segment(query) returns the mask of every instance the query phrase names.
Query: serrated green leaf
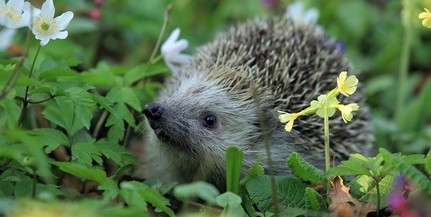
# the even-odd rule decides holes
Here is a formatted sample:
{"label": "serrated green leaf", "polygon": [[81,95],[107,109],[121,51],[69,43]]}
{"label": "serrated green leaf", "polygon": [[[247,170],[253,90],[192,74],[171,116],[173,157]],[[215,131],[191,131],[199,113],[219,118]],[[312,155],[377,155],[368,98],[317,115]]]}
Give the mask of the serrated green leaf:
{"label": "serrated green leaf", "polygon": [[88,110],[79,108],[79,106],[77,110],[73,103],[65,97],[57,97],[52,100],[46,103],[46,107],[43,113],[46,118],[55,124],[59,125],[66,130],[69,136],[73,136],[76,132],[86,126],[89,127],[89,121],[91,118],[91,114],[88,114]]}
{"label": "serrated green leaf", "polygon": [[69,145],[69,142],[67,136],[62,132],[58,130],[49,128],[37,128],[39,129],[34,129],[31,131],[29,131],[29,134],[36,136],[36,138],[46,146],[45,151],[46,153],[50,153],[59,146],[62,145]]}
{"label": "serrated green leaf", "polygon": [[[275,182],[277,193],[277,198],[281,205],[285,207],[306,208],[305,200],[304,196],[304,192],[307,186],[303,183],[296,179],[288,177],[283,177],[275,176]],[[274,205],[273,200],[271,186],[271,176],[260,176],[249,180],[246,184],[246,188],[251,200],[255,203],[261,212],[271,211]]]}
{"label": "serrated green leaf", "polygon": [[117,197],[119,195],[120,191],[117,182],[110,178],[107,178],[106,180],[99,184],[98,189],[103,191],[103,194],[104,198],[113,199]]}
{"label": "serrated green leaf", "polygon": [[101,154],[103,154],[106,158],[111,159],[115,163],[120,166],[122,166],[128,164],[136,164],[137,162],[136,158],[131,154],[129,150],[122,146],[109,140],[100,140],[95,143],[95,145]]}
{"label": "serrated green leaf", "polygon": [[[107,137],[109,140],[118,142],[122,140],[124,138],[125,132],[126,131],[124,121],[111,114],[108,118],[108,119],[105,126],[110,126],[107,135]],[[113,120],[117,120],[118,121],[113,121]]]}
{"label": "serrated green leaf", "polygon": [[78,144],[73,144],[71,149],[72,151],[72,161],[74,161],[78,163],[83,165],[92,166],[93,159],[96,162],[100,165],[102,165],[103,161],[101,157],[101,153],[95,145],[96,144],[88,143],[76,143]]}
{"label": "serrated green leaf", "polygon": [[104,183],[107,178],[106,173],[104,170],[96,168],[92,168],[73,162],[61,162],[55,161],[50,163],[56,166],[61,170],[66,173],[71,174],[78,177],[82,179],[92,180],[95,181],[100,184]]}
{"label": "serrated green leaf", "polygon": [[259,155],[256,160],[252,165],[247,171],[247,176],[243,179],[246,180],[260,176],[264,175],[264,170],[263,166],[260,165],[260,163],[262,159],[262,155]]}
{"label": "serrated green leaf", "polygon": [[124,77],[124,86],[129,86],[133,83],[143,78],[155,75],[162,74],[168,70],[165,66],[157,64],[144,63],[144,64],[139,65],[132,69],[128,71]]}
{"label": "serrated green leaf", "polygon": [[[349,183],[350,185],[350,193],[353,197],[365,202],[370,202],[377,205],[377,191],[376,184],[375,180],[371,177],[363,175],[357,177]],[[393,175],[386,175],[379,183],[380,196],[381,198],[380,203],[380,207],[387,207],[388,197],[390,193],[393,189],[395,178]]]}
{"label": "serrated green leaf", "polygon": [[115,116],[116,115],[114,110],[113,109],[113,103],[109,100],[106,98],[99,95],[93,94],[94,93],[89,93],[93,101],[100,105],[103,108],[113,115]]}
{"label": "serrated green leaf", "polygon": [[383,157],[386,161],[390,162],[396,166],[396,168],[410,180],[418,184],[418,187],[422,188],[427,195],[431,197],[431,180],[427,177],[415,167],[412,165],[407,163],[403,160],[395,156],[388,151],[380,147],[379,151],[383,156]]}
{"label": "serrated green leaf", "polygon": [[304,194],[306,206],[307,210],[318,211],[327,211],[327,206],[325,201],[321,195],[313,189],[308,187],[305,190],[305,196]]}
{"label": "serrated green leaf", "polygon": [[327,173],[327,176],[330,177],[341,175],[367,175],[372,176],[372,175],[369,169],[370,168],[372,163],[371,164],[372,159],[369,160],[358,156],[362,156],[358,154],[354,154],[356,155],[351,155],[351,157],[347,160],[341,162],[341,164],[330,168]]}
{"label": "serrated green leaf", "polygon": [[19,104],[16,104],[15,100],[11,98],[7,97],[7,98],[0,100],[0,126],[5,127],[7,127],[11,129],[17,128],[17,123],[19,118],[20,112],[20,106],[17,105]]}
{"label": "serrated green leaf", "polygon": [[288,166],[291,170],[294,175],[305,181],[309,181],[313,183],[317,183],[325,185],[327,184],[326,173],[307,162],[302,158],[301,158],[299,154],[295,152],[294,152],[288,157],[287,162]]}
{"label": "serrated green leaf", "polygon": [[231,146],[227,149],[226,154],[226,183],[227,191],[234,192],[232,193],[238,194],[239,192],[239,183],[241,174],[242,162],[243,152],[238,148],[234,146]]}
{"label": "serrated green leaf", "polygon": [[430,150],[427,155],[425,161],[425,169],[429,176],[430,174],[431,176],[431,150]]}
{"label": "serrated green leaf", "polygon": [[190,200],[194,198],[198,198],[202,199],[208,203],[211,204],[216,204],[215,199],[220,193],[219,192],[217,188],[216,189],[213,185],[204,182],[198,181],[199,182],[195,182],[186,184],[182,184],[175,187],[173,192],[175,197],[181,200]]}
{"label": "serrated green leaf", "polygon": [[[125,191],[130,191],[137,192],[140,199],[137,201],[142,201],[151,203],[153,206],[163,211],[168,215],[171,216],[175,216],[173,210],[168,207],[169,203],[169,201],[158,192],[154,189],[150,188],[142,183],[134,181],[131,182],[121,183],[121,188],[120,192]],[[137,204],[137,205],[142,206],[142,202],[141,204]],[[129,200],[129,202],[133,202],[131,201]]]}

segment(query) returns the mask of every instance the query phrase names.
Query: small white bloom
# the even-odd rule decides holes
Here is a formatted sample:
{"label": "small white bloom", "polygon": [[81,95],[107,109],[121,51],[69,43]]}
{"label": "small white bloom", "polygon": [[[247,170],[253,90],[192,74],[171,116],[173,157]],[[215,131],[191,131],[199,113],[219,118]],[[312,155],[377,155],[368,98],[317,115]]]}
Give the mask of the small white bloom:
{"label": "small white bloom", "polygon": [[50,40],[61,39],[65,39],[68,35],[68,31],[61,31],[66,28],[73,17],[73,13],[70,11],[68,11],[59,16],[54,18],[55,9],[54,7],[53,0],[47,0],[42,6],[39,14],[33,17],[32,24],[29,26],[35,36],[36,39],[40,40],[40,45],[43,46],[47,44]]}
{"label": "small white bloom", "polygon": [[286,12],[286,16],[291,18],[292,19],[297,22],[300,22],[308,24],[313,25],[316,23],[319,16],[319,12],[318,10],[314,8],[307,10],[305,10],[304,5],[300,2],[294,2],[288,6]]}
{"label": "small white bloom", "polygon": [[0,32],[0,51],[7,49],[11,44],[14,36],[16,32],[16,29],[6,28],[1,31]]}
{"label": "small white bloom", "polygon": [[171,70],[173,73],[177,73],[178,69],[178,66],[184,64],[188,63],[191,59],[191,56],[186,54],[181,54],[181,50],[182,51],[188,47],[188,41],[184,39],[182,39],[178,40],[180,33],[180,29],[176,28],[171,34],[166,41],[162,44],[161,48],[161,52],[163,56],[164,60],[166,64]]}
{"label": "small white bloom", "polygon": [[32,12],[32,7],[30,3],[28,2],[24,2],[24,0],[10,0],[6,3],[5,4],[5,0],[0,0],[0,24],[8,28],[20,28],[26,26],[30,23],[30,16]]}

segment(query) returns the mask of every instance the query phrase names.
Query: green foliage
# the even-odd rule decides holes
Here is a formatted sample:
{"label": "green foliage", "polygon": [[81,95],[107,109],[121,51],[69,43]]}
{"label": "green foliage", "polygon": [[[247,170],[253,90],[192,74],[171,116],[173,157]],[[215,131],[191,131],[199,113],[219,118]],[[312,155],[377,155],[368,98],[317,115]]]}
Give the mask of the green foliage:
{"label": "green foliage", "polygon": [[305,181],[309,181],[313,183],[326,185],[327,183],[327,179],[325,173],[321,170],[315,167],[311,164],[307,162],[302,158],[301,158],[299,154],[295,152],[293,152],[288,158],[287,160],[287,164],[293,174],[298,177]]}
{"label": "green foliage", "polygon": [[232,146],[227,149],[226,156],[226,179],[227,191],[237,194],[239,193],[239,187],[241,171],[242,159],[243,152],[234,146]]}
{"label": "green foliage", "polygon": [[[164,77],[168,76],[168,70],[159,58],[149,60],[163,22],[163,12],[169,3],[174,7],[169,15],[169,24],[163,38],[175,27],[181,27],[183,35],[190,43],[189,54],[196,47],[211,40],[219,31],[238,21],[253,17],[284,13],[285,6],[293,1],[279,1],[273,6],[263,6],[261,1],[247,1],[245,5],[227,1],[221,2],[150,0],[141,8],[142,1],[104,1],[103,6],[98,6],[92,1],[55,1],[57,9],[74,11],[75,16],[68,27],[69,35],[68,39],[51,41],[40,49],[37,40],[25,41],[25,32],[19,29],[10,50],[0,51],[0,210],[23,210],[27,207],[48,211],[52,208],[65,207],[64,216],[72,216],[76,210],[100,216],[148,216],[149,203],[164,215],[173,216],[174,212],[164,194],[172,190],[173,185],[148,185],[135,181],[125,183],[124,178],[138,162],[128,149],[127,144],[138,139],[142,131],[141,112],[144,104],[154,99]],[[362,73],[359,77],[364,86],[373,116],[376,146],[403,153],[393,154],[383,149],[375,156],[369,158],[353,152],[350,158],[325,173],[307,162],[296,153],[292,153],[287,160],[288,169],[296,177],[275,177],[275,187],[260,164],[262,156],[258,158],[240,182],[241,150],[230,148],[227,154],[227,193],[220,194],[213,186],[201,182],[179,186],[174,191],[175,197],[186,202],[198,197],[207,204],[219,207],[222,215],[245,216],[275,216],[273,196],[280,202],[278,213],[288,216],[306,215],[324,216],[330,200],[325,194],[328,190],[328,179],[337,175],[350,177],[346,182],[350,187],[350,195],[359,200],[386,207],[399,175],[405,176],[413,184],[413,188],[422,190],[431,197],[431,153],[429,149],[431,138],[431,83],[427,74],[431,66],[430,31],[421,27],[417,15],[422,8],[431,6],[424,1],[412,1],[410,28],[412,38],[411,42],[410,75],[405,79],[399,79],[394,72],[400,67],[402,34],[400,19],[401,1],[319,1],[303,0],[308,7],[318,7],[320,15],[318,24],[346,45],[346,54]],[[405,83],[403,111],[394,118],[396,95],[401,80]],[[99,20],[89,19],[91,10],[102,8],[103,13]],[[100,200],[88,199],[97,193]],[[86,190],[93,183],[98,183],[93,189]],[[273,187],[278,195],[273,195]]]}

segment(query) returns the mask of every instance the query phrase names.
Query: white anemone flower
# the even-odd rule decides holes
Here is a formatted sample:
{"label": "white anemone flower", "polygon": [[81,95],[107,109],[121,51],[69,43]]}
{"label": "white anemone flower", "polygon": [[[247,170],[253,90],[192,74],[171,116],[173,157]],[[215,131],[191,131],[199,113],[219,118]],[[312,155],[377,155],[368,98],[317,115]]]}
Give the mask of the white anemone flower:
{"label": "white anemone flower", "polygon": [[66,28],[73,17],[73,13],[70,11],[68,11],[55,18],[54,17],[55,10],[53,0],[46,0],[42,6],[39,14],[33,17],[32,24],[29,26],[35,36],[36,39],[40,40],[40,45],[43,46],[47,44],[50,40],[61,39],[65,39],[68,35],[68,31],[61,31]]}
{"label": "white anemone flower", "polygon": [[31,3],[27,2],[24,3],[24,0],[10,0],[6,3],[5,4],[5,0],[0,0],[0,24],[8,28],[19,28],[30,25],[29,24],[32,11],[31,12],[32,8]]}
{"label": "white anemone flower", "polygon": [[0,51],[2,51],[10,47],[11,44],[13,40],[13,38],[17,30],[16,29],[6,28],[1,31],[0,32]]}
{"label": "white anemone flower", "polygon": [[188,47],[188,41],[184,39],[182,39],[178,40],[180,33],[180,29],[176,28],[171,34],[166,41],[162,44],[161,48],[161,52],[163,56],[164,60],[166,64],[171,70],[174,74],[178,72],[178,68],[180,65],[188,63],[191,59],[191,56],[186,54],[182,54],[181,51],[182,51]]}
{"label": "white anemone flower", "polygon": [[319,12],[317,9],[313,8],[306,10],[305,11],[304,5],[300,2],[294,2],[288,6],[286,12],[286,16],[291,18],[292,19],[297,22],[301,22],[307,24],[312,25],[316,24],[317,20],[319,16]]}

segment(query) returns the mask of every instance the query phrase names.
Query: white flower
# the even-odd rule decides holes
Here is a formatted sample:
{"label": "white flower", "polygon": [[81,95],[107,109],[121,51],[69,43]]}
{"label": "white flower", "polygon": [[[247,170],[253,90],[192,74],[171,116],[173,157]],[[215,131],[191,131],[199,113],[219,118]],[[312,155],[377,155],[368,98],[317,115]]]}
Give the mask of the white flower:
{"label": "white flower", "polygon": [[16,32],[16,29],[6,28],[0,32],[0,51],[7,49],[11,44],[14,36]]}
{"label": "white flower", "polygon": [[171,34],[166,41],[162,44],[161,48],[161,52],[163,56],[164,60],[166,64],[171,70],[173,73],[177,73],[178,69],[178,66],[189,62],[191,58],[191,56],[186,54],[181,54],[181,50],[182,51],[188,47],[188,41],[184,39],[177,40],[180,34],[180,29],[176,28]]}
{"label": "white flower", "polygon": [[0,24],[8,28],[20,28],[26,26],[30,23],[30,15],[32,12],[32,7],[30,3],[28,2],[24,2],[24,0],[10,0],[6,3],[5,4],[5,0],[0,0]]}
{"label": "white flower", "polygon": [[68,35],[68,31],[61,31],[66,28],[73,17],[73,13],[69,11],[64,13],[58,17],[54,18],[55,9],[53,4],[53,0],[47,0],[42,6],[39,14],[33,17],[32,24],[29,26],[35,36],[36,39],[40,40],[40,45],[43,46],[47,44],[50,40],[61,39],[65,39]]}
{"label": "white flower", "polygon": [[286,16],[291,18],[292,19],[297,22],[301,22],[307,24],[314,25],[317,21],[319,15],[319,11],[318,10],[314,8],[307,10],[305,10],[304,5],[300,2],[294,2],[288,6],[286,12]]}

